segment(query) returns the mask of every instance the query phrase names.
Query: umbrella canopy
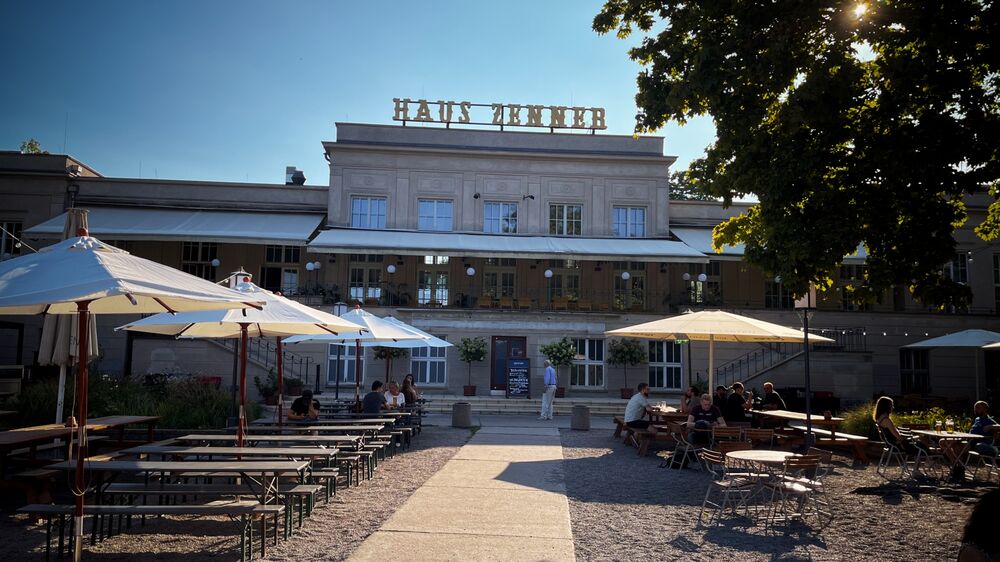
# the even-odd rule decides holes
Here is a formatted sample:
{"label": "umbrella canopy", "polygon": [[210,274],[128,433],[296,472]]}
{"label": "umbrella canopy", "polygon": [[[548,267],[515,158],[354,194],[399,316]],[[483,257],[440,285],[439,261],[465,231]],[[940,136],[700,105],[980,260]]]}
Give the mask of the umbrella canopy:
{"label": "umbrella canopy", "polygon": [[[700,340],[709,342],[709,388],[714,388],[714,345],[715,341],[736,342],[804,342],[805,334],[800,330],[718,310],[709,310],[689,313],[605,332],[606,335],[659,340]],[[833,340],[810,333],[807,337],[809,342],[832,342]]]}
{"label": "umbrella canopy", "polygon": [[153,312],[258,307],[264,304],[240,293],[157,263],[137,257],[86,235],[63,241],[38,252],[0,263],[0,314],[66,314],[79,313],[79,357],[76,396],[78,437],[76,455],[74,528],[75,542],[74,560],[79,560],[82,554],[83,502],[85,493],[84,462],[87,453],[86,428],[87,423],[88,335],[87,323],[91,313],[149,313]]}
{"label": "umbrella canopy", "polygon": [[[454,346],[450,342],[436,337],[391,316],[387,316],[380,319],[390,323],[405,331],[424,339],[379,340],[362,337],[361,342],[362,347],[382,347],[405,348],[431,347],[438,348]],[[353,339],[349,341],[338,336],[324,335],[303,335],[294,336],[284,339],[284,343],[294,344],[308,342],[321,342],[338,345],[345,345],[353,343]]]}
{"label": "umbrella canopy", "polygon": [[283,420],[283,385],[281,337],[296,334],[319,334],[357,337],[368,330],[352,322],[304,305],[268,291],[250,282],[238,284],[237,290],[249,299],[259,300],[267,304],[261,310],[219,310],[195,311],[175,314],[161,313],[127,324],[116,329],[142,332],[188,338],[241,338],[240,355],[240,399],[238,433],[238,443],[241,447],[245,431],[246,373],[247,350],[246,337],[278,336],[277,346],[278,368],[278,406],[277,411],[279,426]]}
{"label": "umbrella canopy", "polygon": [[937,348],[942,347],[965,348],[976,348],[974,352],[975,366],[975,396],[978,401],[980,397],[979,380],[979,348],[989,348],[991,343],[1000,342],[1000,333],[979,329],[969,329],[917,342],[903,346],[903,348]]}
{"label": "umbrella canopy", "polygon": [[138,314],[214,309],[242,308],[249,305],[258,306],[262,303],[239,301],[247,296],[161,264],[135,256],[88,236],[68,239],[30,254],[0,263],[0,314],[72,314],[77,312],[79,302],[89,301],[88,311],[97,314],[117,313]]}

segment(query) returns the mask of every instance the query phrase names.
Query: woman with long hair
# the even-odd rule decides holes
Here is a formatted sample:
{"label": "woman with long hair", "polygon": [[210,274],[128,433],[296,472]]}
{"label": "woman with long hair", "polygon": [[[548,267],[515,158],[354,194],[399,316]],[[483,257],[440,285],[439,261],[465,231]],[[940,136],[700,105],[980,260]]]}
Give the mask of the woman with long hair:
{"label": "woman with long hair", "polygon": [[414,382],[414,378],[412,374],[406,374],[403,380],[401,388],[401,392],[404,396],[406,404],[412,407],[417,405],[418,393]]}
{"label": "woman with long hair", "polygon": [[894,407],[894,402],[889,396],[882,396],[877,400],[873,410],[872,417],[878,427],[881,434],[887,442],[898,447],[908,454],[915,455],[922,452],[927,453],[919,444],[901,435],[895,425],[891,417]]}

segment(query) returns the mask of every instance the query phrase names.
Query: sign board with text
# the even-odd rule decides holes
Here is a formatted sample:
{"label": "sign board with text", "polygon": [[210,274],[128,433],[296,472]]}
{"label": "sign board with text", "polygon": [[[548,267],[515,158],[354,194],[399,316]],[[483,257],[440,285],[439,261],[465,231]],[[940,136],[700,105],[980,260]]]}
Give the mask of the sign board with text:
{"label": "sign board with text", "polygon": [[606,130],[605,108],[573,106],[547,106],[535,104],[509,104],[501,103],[481,104],[464,101],[431,101],[422,99],[394,98],[394,109],[393,120],[402,122],[404,127],[407,122],[450,124],[497,125],[502,129],[507,126],[530,127],[557,129]]}
{"label": "sign board with text", "polygon": [[507,363],[507,377],[506,398],[530,398],[530,359],[524,358],[510,358]]}

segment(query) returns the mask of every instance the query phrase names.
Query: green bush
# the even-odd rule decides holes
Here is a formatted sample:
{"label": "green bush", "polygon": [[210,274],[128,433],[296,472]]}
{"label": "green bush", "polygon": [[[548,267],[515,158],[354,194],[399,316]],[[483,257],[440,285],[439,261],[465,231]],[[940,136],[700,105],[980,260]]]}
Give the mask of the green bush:
{"label": "green bush", "polygon": [[[947,414],[943,409],[935,407],[927,410],[913,411],[895,411],[891,417],[897,427],[918,424],[925,424],[931,428],[935,427],[935,422],[939,420],[943,422],[950,417],[954,421],[956,430],[961,431],[967,431],[971,428],[972,420],[968,415],[954,416]],[[845,419],[841,427],[845,432],[860,435],[865,435],[872,439],[877,439],[878,437],[872,415],[874,402],[868,402],[841,414]]]}

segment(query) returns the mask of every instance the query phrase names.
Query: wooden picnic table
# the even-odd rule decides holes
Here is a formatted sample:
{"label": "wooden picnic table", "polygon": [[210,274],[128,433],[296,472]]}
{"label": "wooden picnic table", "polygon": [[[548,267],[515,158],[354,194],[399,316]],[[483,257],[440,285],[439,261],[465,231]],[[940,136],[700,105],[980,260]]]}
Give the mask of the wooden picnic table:
{"label": "wooden picnic table", "polygon": [[[805,422],[807,418],[805,413],[785,410],[751,410],[752,414],[771,418],[787,422]],[[822,415],[812,414],[810,417],[812,424],[827,428],[833,431],[845,420],[841,417],[832,417],[828,420]]]}
{"label": "wooden picnic table", "polygon": [[[306,423],[307,424],[312,423],[318,425],[330,424],[343,425],[356,425],[395,424],[396,417],[371,417],[369,418],[347,418],[306,422],[298,420],[292,421],[284,421],[281,425],[286,426]],[[278,422],[264,418],[262,418],[248,424],[250,427],[257,426],[279,426]]]}
{"label": "wooden picnic table", "polygon": [[247,431],[274,432],[284,431],[299,432],[340,433],[358,433],[377,432],[385,429],[385,424],[353,424],[333,425],[322,422],[306,423],[296,422],[279,426],[276,424],[254,424],[247,426]]}
{"label": "wooden picnic table", "polygon": [[669,406],[663,407],[657,406],[650,409],[650,417],[654,423],[679,422],[685,422],[689,414],[679,412],[676,407]]}
{"label": "wooden picnic table", "polygon": [[[23,448],[29,448],[28,459],[34,459],[36,455],[36,449],[38,445],[49,443],[57,439],[69,439],[76,429],[60,424],[47,424],[36,426],[18,428],[0,432],[0,478],[5,474],[6,466],[6,459],[11,450]],[[112,429],[119,429],[119,444],[124,440],[124,430],[127,425],[144,424],[148,426],[147,442],[151,442],[153,438],[153,433],[156,423],[160,420],[160,416],[108,416],[89,419],[86,427],[89,432],[94,432]]]}
{"label": "wooden picnic table", "polygon": [[[249,434],[243,437],[245,442],[254,443],[301,443],[313,445],[330,445],[334,446],[347,445],[357,448],[363,444],[363,437],[356,435],[283,435]],[[191,434],[176,438],[177,441],[186,442],[237,442],[237,436],[230,434]]]}
{"label": "wooden picnic table", "polygon": [[185,456],[204,456],[213,457],[217,456],[232,457],[238,456],[243,457],[283,457],[290,460],[307,459],[311,460],[335,457],[339,450],[335,448],[309,447],[268,447],[182,446],[143,445],[119,451],[124,454],[137,455]]}

